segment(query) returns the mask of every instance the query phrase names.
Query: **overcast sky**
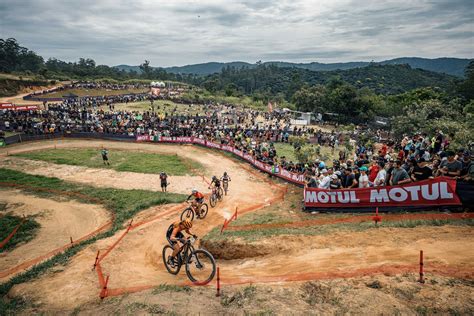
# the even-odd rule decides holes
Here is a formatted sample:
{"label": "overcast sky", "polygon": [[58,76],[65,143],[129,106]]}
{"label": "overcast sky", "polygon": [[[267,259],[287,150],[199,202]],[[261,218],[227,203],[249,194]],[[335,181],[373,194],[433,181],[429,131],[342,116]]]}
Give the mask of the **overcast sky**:
{"label": "overcast sky", "polygon": [[274,0],[220,1],[198,0],[194,1],[122,0],[95,0],[91,1],[73,0],[0,0],[0,38],[14,37],[22,44],[46,58],[53,57],[68,61],[74,61],[81,57],[93,58],[98,64],[116,65],[121,64],[138,65],[146,58],[155,66],[181,65],[213,61],[245,61],[253,63],[257,61],[328,62],[381,60],[399,57],[474,57],[474,0],[385,1],[379,0],[348,0],[280,1]]}

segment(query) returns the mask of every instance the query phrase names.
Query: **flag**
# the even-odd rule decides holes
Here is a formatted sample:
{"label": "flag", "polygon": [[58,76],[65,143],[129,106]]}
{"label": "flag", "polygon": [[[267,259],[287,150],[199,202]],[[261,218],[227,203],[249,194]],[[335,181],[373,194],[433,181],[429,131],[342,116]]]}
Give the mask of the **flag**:
{"label": "flag", "polygon": [[151,90],[151,94],[155,96],[159,96],[161,91],[160,92],[160,88],[156,88],[152,87]]}
{"label": "flag", "polygon": [[271,102],[269,100],[268,105],[268,112],[272,112],[273,111],[273,107]]}

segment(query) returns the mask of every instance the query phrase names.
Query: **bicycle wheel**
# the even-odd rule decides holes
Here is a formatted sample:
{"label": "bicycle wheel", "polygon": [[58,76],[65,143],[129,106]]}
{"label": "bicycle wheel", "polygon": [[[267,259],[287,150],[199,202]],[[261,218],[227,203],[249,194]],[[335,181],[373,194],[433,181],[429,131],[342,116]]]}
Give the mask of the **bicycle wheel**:
{"label": "bicycle wheel", "polygon": [[194,283],[199,285],[203,285],[207,284],[214,278],[216,271],[216,265],[215,260],[212,255],[207,250],[199,249],[192,252],[186,263],[186,273],[189,279]]}
{"label": "bicycle wheel", "polygon": [[204,219],[206,216],[208,212],[208,205],[205,203],[204,202],[201,206],[200,213],[200,219]]}
{"label": "bicycle wheel", "polygon": [[185,220],[186,219],[190,219],[188,220],[193,221],[194,217],[194,212],[192,208],[190,207],[188,207],[182,212],[180,217],[181,221]]}
{"label": "bicycle wheel", "polygon": [[[182,263],[180,261],[182,260],[179,260],[177,265],[175,266],[171,266],[169,262],[168,262],[170,259],[173,252],[173,248],[169,245],[166,245],[163,249],[162,253],[163,261],[164,264],[168,272],[175,275],[179,273],[181,266]],[[178,254],[178,258],[180,257]]]}
{"label": "bicycle wheel", "polygon": [[214,193],[210,196],[210,200],[209,200],[211,207],[215,207],[216,206],[217,198],[215,194]]}
{"label": "bicycle wheel", "polygon": [[219,188],[218,195],[219,202],[220,201],[223,199],[224,193],[222,188]]}

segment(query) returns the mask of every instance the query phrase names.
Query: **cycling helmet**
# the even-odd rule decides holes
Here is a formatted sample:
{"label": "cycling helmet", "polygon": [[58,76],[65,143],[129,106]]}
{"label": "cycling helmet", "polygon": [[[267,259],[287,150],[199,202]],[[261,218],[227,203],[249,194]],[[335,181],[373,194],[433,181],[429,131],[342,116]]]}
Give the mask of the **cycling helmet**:
{"label": "cycling helmet", "polygon": [[224,172],[224,176],[227,176],[227,172]]}
{"label": "cycling helmet", "polygon": [[182,224],[184,228],[188,229],[192,228],[193,225],[192,222],[188,219],[185,220],[180,223]]}
{"label": "cycling helmet", "polygon": [[193,194],[198,192],[198,190],[194,188],[193,187],[192,192]]}
{"label": "cycling helmet", "polygon": [[218,177],[214,176],[213,175],[212,180],[216,180],[217,178]]}

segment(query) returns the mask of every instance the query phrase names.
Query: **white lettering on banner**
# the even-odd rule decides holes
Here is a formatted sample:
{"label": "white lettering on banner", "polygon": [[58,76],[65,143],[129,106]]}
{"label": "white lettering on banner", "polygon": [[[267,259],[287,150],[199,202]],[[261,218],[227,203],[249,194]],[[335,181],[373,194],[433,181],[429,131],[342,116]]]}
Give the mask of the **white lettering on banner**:
{"label": "white lettering on banner", "polygon": [[136,140],[139,141],[146,141],[150,140],[150,139],[149,135],[137,135],[137,136]]}
{"label": "white lettering on banner", "polygon": [[447,182],[441,182],[439,183],[440,187],[440,195],[441,199],[452,199],[453,197],[453,193],[450,193],[448,190],[448,186]]}
{"label": "white lettering on banner", "polygon": [[207,146],[212,148],[216,148],[220,149],[222,147],[220,146],[222,145],[211,142],[207,142]]}
{"label": "white lettering on banner", "polygon": [[393,201],[400,202],[407,200],[408,196],[407,192],[402,188],[394,188],[389,191],[389,196]]}
{"label": "white lettering on banner", "polygon": [[206,141],[203,139],[197,138],[193,138],[193,142],[196,143],[204,145],[206,145]]}
{"label": "white lettering on banner", "polygon": [[186,142],[184,143],[192,142],[191,139],[191,137],[177,137],[174,139],[178,142]]}
{"label": "white lettering on banner", "polygon": [[418,186],[412,186],[404,187],[405,190],[409,192],[411,196],[411,200],[413,201],[417,201],[419,200],[419,196],[418,192],[420,191],[421,187],[417,185]]}
{"label": "white lettering on banner", "polygon": [[238,150],[239,149],[234,148],[233,153],[239,156],[240,157],[242,157],[242,151]]}
{"label": "white lettering on banner", "polygon": [[233,151],[233,147],[232,147],[228,145],[222,145],[222,149],[226,151],[231,152]]}
{"label": "white lettering on banner", "polygon": [[389,199],[388,194],[386,189],[383,189],[379,190],[371,190],[370,195],[370,201],[371,203],[378,202],[389,202]]}
{"label": "white lettering on banner", "polygon": [[305,191],[305,202],[308,203],[328,203],[328,202],[336,204],[339,203],[358,203],[361,201],[357,197],[355,191],[314,191]]}
{"label": "white lettering on banner", "polygon": [[422,197],[427,200],[434,200],[438,199],[439,195],[439,190],[438,183],[434,183],[436,184],[431,185],[432,189],[432,193],[430,195],[429,190],[430,185],[422,185],[421,188]]}

